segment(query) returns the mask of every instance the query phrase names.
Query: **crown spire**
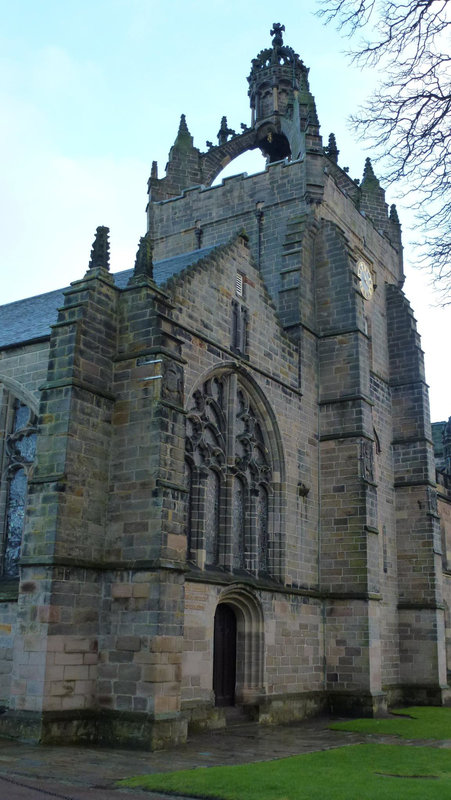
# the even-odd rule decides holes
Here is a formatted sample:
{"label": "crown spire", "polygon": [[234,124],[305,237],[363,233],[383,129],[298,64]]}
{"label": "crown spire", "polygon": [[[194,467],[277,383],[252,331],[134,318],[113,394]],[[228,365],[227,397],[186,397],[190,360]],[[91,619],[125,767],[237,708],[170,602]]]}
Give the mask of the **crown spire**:
{"label": "crown spire", "polygon": [[258,145],[271,163],[284,158],[296,159],[305,154],[307,147],[323,152],[319,131],[319,125],[314,98],[309,89],[308,75],[309,71],[297,53],[291,47],[284,44],[282,35],[286,27],[277,21],[269,32],[272,37],[272,46],[264,49],[253,60],[250,74],[248,78],[250,103],[252,112],[251,126],[258,132]]}

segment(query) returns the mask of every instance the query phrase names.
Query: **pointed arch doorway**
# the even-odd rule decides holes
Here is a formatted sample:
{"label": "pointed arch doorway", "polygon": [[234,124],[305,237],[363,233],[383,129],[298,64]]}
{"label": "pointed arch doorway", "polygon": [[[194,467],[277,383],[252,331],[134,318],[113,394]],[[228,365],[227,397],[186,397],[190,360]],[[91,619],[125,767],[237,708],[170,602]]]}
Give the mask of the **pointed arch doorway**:
{"label": "pointed arch doorway", "polygon": [[233,608],[225,603],[220,603],[216,609],[214,621],[213,677],[213,688],[216,706],[235,706],[236,671],[237,620]]}

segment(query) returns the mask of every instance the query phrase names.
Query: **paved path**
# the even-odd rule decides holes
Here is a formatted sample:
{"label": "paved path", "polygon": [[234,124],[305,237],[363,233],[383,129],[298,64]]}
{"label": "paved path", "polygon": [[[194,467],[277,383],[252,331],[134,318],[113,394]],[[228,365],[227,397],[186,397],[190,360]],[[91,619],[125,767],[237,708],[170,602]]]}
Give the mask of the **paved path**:
{"label": "paved path", "polygon": [[[172,750],[152,753],[148,752],[80,747],[52,747],[29,745],[0,739],[0,800],[76,800],[125,800],[144,796],[136,790],[118,790],[115,785],[117,780],[133,775],[195,768],[201,766],[226,765],[271,759],[367,741],[380,741],[381,737],[329,730],[327,717],[292,725],[267,727],[251,723],[236,725],[220,731],[212,731],[191,737],[187,744]],[[168,796],[155,793],[146,793],[145,797],[154,800],[168,800]],[[399,742],[398,737],[382,737],[385,742]]]}

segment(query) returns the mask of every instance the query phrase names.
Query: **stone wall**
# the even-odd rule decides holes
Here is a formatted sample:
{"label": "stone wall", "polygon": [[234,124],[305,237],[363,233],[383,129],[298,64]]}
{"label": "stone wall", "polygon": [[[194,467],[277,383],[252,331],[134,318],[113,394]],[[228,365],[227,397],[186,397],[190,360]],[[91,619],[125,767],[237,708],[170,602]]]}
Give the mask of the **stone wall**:
{"label": "stone wall", "polygon": [[[39,388],[44,381],[47,373],[48,353],[48,343],[42,342],[3,350],[0,354],[0,410],[10,396],[18,398],[37,413],[39,402]],[[6,584],[0,585],[0,705],[8,706],[11,689],[11,674],[13,666],[13,651],[17,628],[17,601],[18,583],[10,581]],[[5,431],[0,429],[0,468],[4,474],[6,455],[3,451],[5,439]],[[6,501],[6,486],[2,480],[0,488],[0,516],[3,521]],[[7,423],[6,415],[0,412],[0,426]]]}
{"label": "stone wall", "polygon": [[[69,289],[48,345],[40,343],[2,352],[0,378],[39,408],[40,431],[36,472],[30,485],[28,516],[23,542],[20,591],[16,607],[6,593],[0,606],[0,696],[11,709],[0,721],[3,731],[16,734],[24,711],[37,739],[52,741],[64,739],[154,747],[185,740],[188,720],[194,726],[223,726],[224,714],[214,706],[212,670],[214,617],[218,602],[231,606],[238,622],[237,701],[263,722],[296,719],[323,708],[371,714],[383,709],[387,698],[441,701],[447,673],[442,642],[450,605],[447,555],[442,582],[442,545],[448,546],[448,495],[439,495],[444,527],[440,533],[422,353],[413,314],[402,292],[402,258],[398,239],[392,241],[382,193],[369,191],[360,210],[338,166],[331,174],[318,148],[296,162],[274,164],[252,177],[237,176],[209,189],[195,187],[168,201],[149,203],[149,223],[158,260],[197,248],[218,245],[210,254],[158,288],[149,276],[138,275],[120,292],[105,268],[93,268]],[[229,409],[239,386],[247,391],[271,468],[268,570],[237,568],[233,560],[233,510],[222,505],[229,540],[222,544],[222,561],[208,562],[205,541],[188,553],[187,423],[206,385],[215,376],[230,377]],[[370,270],[374,291],[365,299],[356,268],[362,258]],[[240,465],[229,447],[225,472],[229,491]],[[15,607],[21,631],[14,641]],[[195,513],[207,513],[204,496]],[[230,421],[225,436],[235,437]]]}

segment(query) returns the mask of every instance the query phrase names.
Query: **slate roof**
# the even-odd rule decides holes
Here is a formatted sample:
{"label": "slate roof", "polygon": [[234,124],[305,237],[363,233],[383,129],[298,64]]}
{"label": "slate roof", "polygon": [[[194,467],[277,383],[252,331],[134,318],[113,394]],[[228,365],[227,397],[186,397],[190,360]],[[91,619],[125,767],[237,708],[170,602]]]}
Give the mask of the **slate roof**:
{"label": "slate roof", "polygon": [[[57,321],[58,309],[64,305],[64,294],[66,288],[0,306],[0,348],[35,340],[46,338],[50,335],[52,325]],[[154,278],[157,285],[161,286],[172,276],[178,274],[204,257],[214,250],[218,244],[154,262]],[[116,273],[112,273],[117,287],[121,289],[125,288],[134,270],[130,269]]]}

